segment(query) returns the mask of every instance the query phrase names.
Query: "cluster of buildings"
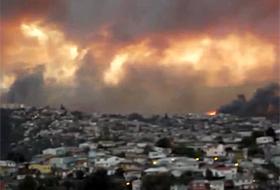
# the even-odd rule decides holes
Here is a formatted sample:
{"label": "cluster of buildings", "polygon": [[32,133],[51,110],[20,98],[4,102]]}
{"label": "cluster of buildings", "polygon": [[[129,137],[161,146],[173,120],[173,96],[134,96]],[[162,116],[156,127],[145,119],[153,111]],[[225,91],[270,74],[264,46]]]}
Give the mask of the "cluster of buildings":
{"label": "cluster of buildings", "polygon": [[[242,118],[236,116],[220,114],[153,115],[149,116],[144,116],[136,113],[127,115],[113,114],[100,114],[96,113],[90,114],[69,111],[62,106],[59,110],[47,107],[41,108],[28,107],[12,108],[10,124],[12,135],[9,149],[12,153],[8,154],[5,160],[0,160],[0,177],[2,186],[8,188],[10,184],[17,184],[28,175],[33,177],[46,178],[50,176],[58,176],[62,180],[80,170],[86,176],[101,168],[106,169],[108,175],[113,175],[121,168],[126,181],[131,184],[132,190],[141,190],[143,178],[151,177],[163,174],[169,174],[174,180],[169,190],[213,190],[236,189],[280,189],[280,183],[280,131],[280,125],[260,117]],[[24,162],[19,163],[15,155],[22,154],[25,158]]]}

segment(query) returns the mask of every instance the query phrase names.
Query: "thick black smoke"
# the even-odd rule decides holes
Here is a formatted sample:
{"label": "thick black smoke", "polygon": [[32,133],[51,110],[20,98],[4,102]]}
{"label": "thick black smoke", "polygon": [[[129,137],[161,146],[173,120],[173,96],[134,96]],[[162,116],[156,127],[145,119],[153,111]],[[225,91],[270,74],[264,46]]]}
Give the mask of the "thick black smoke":
{"label": "thick black smoke", "polygon": [[256,91],[250,100],[246,101],[246,100],[243,95],[239,95],[237,99],[231,102],[231,103],[220,107],[219,112],[232,114],[244,116],[262,116],[279,117],[280,115],[280,85],[277,83],[273,83],[261,88],[257,89]]}
{"label": "thick black smoke", "polygon": [[41,66],[28,72],[20,75],[17,79],[12,85],[8,92],[1,97],[3,98],[4,102],[15,103],[23,103],[29,105],[40,105],[44,102],[45,98],[44,88],[45,84],[44,85],[43,70],[44,70]]}

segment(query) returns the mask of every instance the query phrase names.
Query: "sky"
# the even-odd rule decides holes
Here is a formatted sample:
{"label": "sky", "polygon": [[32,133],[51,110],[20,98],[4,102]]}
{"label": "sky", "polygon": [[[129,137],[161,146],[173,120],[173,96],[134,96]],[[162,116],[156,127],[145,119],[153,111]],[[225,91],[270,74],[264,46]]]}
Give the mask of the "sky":
{"label": "sky", "polygon": [[256,88],[279,80],[279,0],[257,0],[251,1],[233,0],[127,0],[1,0],[1,26],[0,30],[1,58],[1,64],[0,87],[2,92],[1,102],[20,103],[38,106],[46,105],[57,106],[62,104],[73,109],[89,111],[124,113],[130,112],[151,113],[170,113],[203,112],[216,109],[220,106],[231,100],[238,94],[243,93],[248,96],[254,93]]}

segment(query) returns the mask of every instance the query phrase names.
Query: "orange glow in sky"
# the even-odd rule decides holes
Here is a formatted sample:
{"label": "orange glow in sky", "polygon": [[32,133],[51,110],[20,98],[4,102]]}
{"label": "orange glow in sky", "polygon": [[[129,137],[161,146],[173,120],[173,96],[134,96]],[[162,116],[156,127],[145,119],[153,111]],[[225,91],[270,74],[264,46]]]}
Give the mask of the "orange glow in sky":
{"label": "orange glow in sky", "polygon": [[[161,38],[167,45],[163,47],[152,46],[151,42],[154,38],[148,36],[120,47],[116,47],[110,42],[104,42],[94,41],[87,46],[82,48],[77,44],[67,39],[62,31],[51,26],[42,25],[38,22],[23,23],[18,27],[21,34],[15,36],[17,42],[11,47],[3,53],[4,64],[10,67],[34,67],[40,65],[45,65],[44,79],[47,81],[53,81],[56,83],[69,85],[74,83],[75,74],[86,53],[90,50],[94,57],[104,61],[105,67],[103,73],[103,82],[107,85],[116,86],[125,79],[126,69],[129,65],[136,64],[158,64],[166,67],[170,67],[170,73],[175,68],[191,68],[190,72],[198,72],[205,76],[207,86],[217,86],[238,85],[243,83],[255,73],[261,68],[261,72],[267,73],[271,73],[276,60],[276,54],[275,47],[270,43],[261,39],[251,33],[243,34],[232,33],[218,38],[210,35],[199,35],[191,37],[183,35],[166,35]],[[15,78],[13,74],[6,72],[1,78],[1,88],[8,88],[12,83]],[[254,80],[265,80],[270,78],[269,74],[265,75],[260,75]],[[107,34],[102,36],[106,39],[109,35]]]}

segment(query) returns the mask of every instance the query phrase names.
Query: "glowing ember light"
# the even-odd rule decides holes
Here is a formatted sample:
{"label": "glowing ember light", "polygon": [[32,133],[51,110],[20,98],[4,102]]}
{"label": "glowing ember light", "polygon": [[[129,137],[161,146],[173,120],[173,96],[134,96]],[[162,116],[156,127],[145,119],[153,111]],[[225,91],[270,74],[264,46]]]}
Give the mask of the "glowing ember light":
{"label": "glowing ember light", "polygon": [[207,112],[207,115],[209,116],[213,116],[217,115],[217,112],[215,111],[211,111]]}

